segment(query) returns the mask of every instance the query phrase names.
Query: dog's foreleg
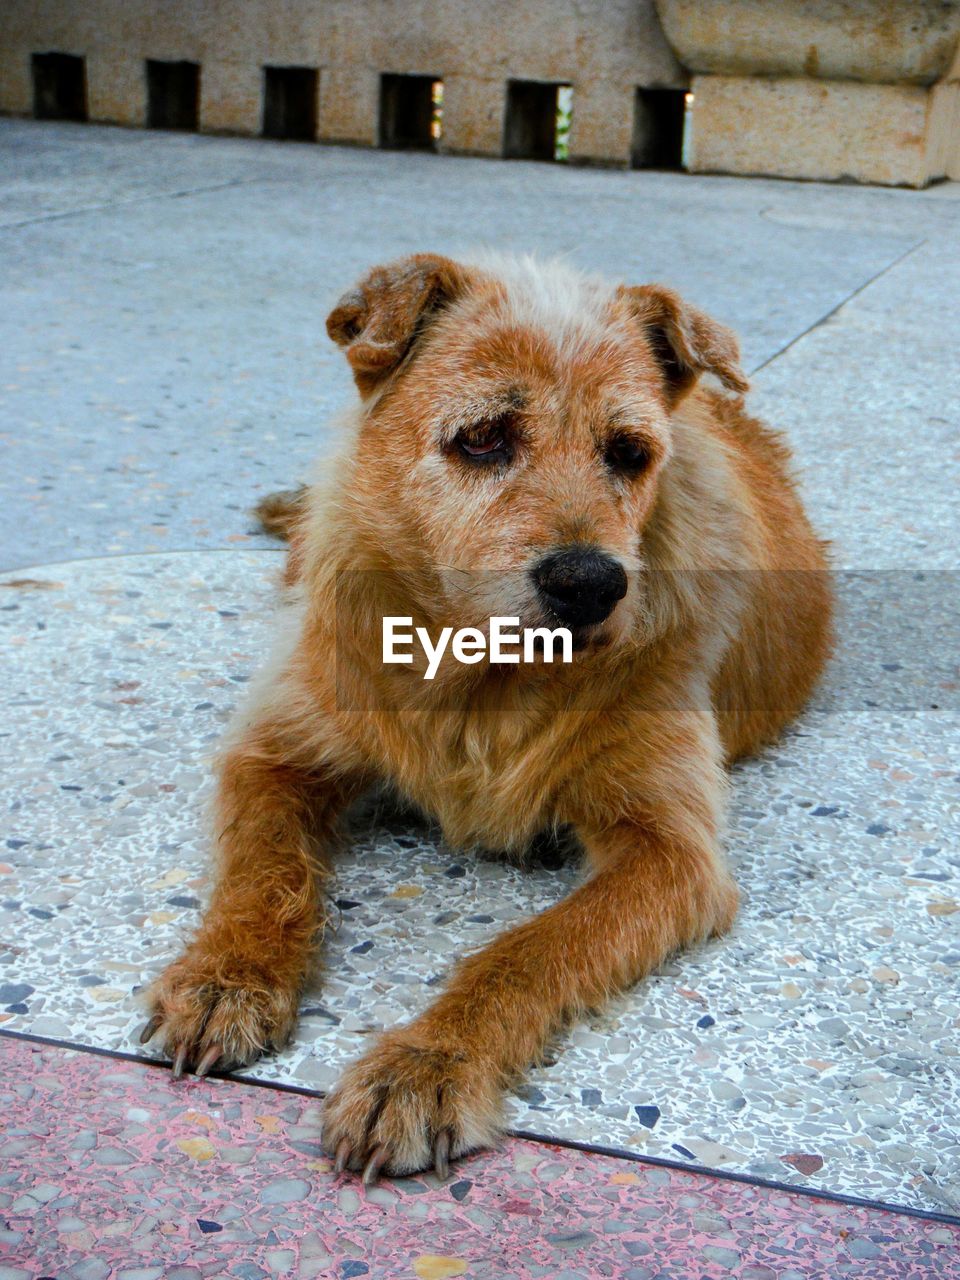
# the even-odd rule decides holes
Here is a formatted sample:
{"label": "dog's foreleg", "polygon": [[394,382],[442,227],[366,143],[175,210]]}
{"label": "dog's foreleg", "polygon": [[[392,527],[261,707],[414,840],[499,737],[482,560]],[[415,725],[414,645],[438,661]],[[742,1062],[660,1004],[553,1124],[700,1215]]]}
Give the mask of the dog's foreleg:
{"label": "dog's foreleg", "polygon": [[148,993],[152,1014],[141,1038],[159,1034],[178,1074],[188,1065],[202,1075],[212,1067],[249,1063],[267,1048],[282,1046],[294,1027],[300,993],[310,972],[319,926],[319,890],[336,821],[348,797],[345,785],[289,762],[264,726],[256,726],[226,754],[221,764],[217,805],[218,874],[211,901],[198,932],[181,956],[164,971]]}
{"label": "dog's foreleg", "polygon": [[[351,1067],[326,1105],[325,1142],[338,1161],[373,1177],[380,1168],[400,1174],[433,1165],[442,1173],[448,1158],[490,1143],[500,1129],[503,1092],[540,1055],[550,1035],[569,1020],[656,968],[673,950],[730,927],[736,908],[736,892],[716,843],[716,819],[722,785],[712,759],[691,758],[673,763],[656,759],[640,782],[634,814],[604,826],[580,826],[594,870],[592,876],[565,900],[496,939],[482,951],[460,963],[441,997],[410,1025],[385,1035],[371,1052]],[[675,721],[669,731],[670,738],[715,752],[715,734],[681,733]]]}

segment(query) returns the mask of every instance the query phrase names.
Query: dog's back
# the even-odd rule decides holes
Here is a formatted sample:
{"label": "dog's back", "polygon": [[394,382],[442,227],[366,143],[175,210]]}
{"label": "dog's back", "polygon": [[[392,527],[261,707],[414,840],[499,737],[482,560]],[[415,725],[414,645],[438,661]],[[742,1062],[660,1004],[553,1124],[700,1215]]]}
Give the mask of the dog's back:
{"label": "dog's back", "polygon": [[745,613],[713,686],[720,731],[729,761],[751,754],[777,737],[805,706],[829,658],[833,641],[833,596],[825,544],[813,532],[795,488],[789,450],[782,437],[746,413],[742,402],[717,395],[710,397],[715,425],[729,443],[736,470],[751,493],[757,525],[765,540],[767,559],[763,566],[752,572],[751,606]]}

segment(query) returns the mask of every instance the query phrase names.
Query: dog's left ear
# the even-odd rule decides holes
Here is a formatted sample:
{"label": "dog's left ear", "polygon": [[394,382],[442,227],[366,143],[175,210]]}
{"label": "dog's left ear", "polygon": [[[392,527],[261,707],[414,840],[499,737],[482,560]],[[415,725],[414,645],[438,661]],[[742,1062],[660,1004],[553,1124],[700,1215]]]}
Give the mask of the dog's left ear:
{"label": "dog's left ear", "polygon": [[467,286],[467,271],[453,260],[436,255],[419,253],[373,269],[354,288],[341,298],[327,320],[328,335],[345,351],[361,395],[368,395],[399,367],[424,331],[431,316],[462,294]]}
{"label": "dog's left ear", "polygon": [[621,286],[618,294],[641,324],[663,376],[668,404],[672,407],[692,388],[701,373],[711,372],[729,389],[743,393],[749,389],[749,383],[740,366],[739,344],[734,333],[703,312],[687,304],[672,290],[659,285]]}

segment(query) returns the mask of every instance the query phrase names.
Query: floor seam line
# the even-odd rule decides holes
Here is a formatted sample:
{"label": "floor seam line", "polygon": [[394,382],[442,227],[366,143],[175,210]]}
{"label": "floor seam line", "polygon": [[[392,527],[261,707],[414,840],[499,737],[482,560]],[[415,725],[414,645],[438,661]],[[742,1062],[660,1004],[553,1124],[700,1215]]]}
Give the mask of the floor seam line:
{"label": "floor seam line", "polygon": [[750,371],[750,378],[754,377],[776,361],[804,338],[826,323],[844,307],[863,293],[870,287],[903,262],[917,250],[929,243],[929,237],[924,237],[913,244],[845,296],[834,306],[756,367]]}
{"label": "floor seam line", "polygon": [[[844,1204],[848,1206],[943,1223],[950,1226],[960,1225],[960,1216],[943,1211],[927,1210],[854,1196],[821,1188],[788,1183],[706,1165],[675,1161],[668,1158],[520,1129],[509,1129],[503,1136],[517,1140],[555,1146],[633,1163],[662,1168],[685,1174],[774,1190],[793,1195]],[[0,1027],[0,1038],[40,1045],[128,1063],[150,1069],[170,1071],[172,1064],[162,1059],[145,1057],[129,1051],[111,1049]],[[326,1091],[227,1072],[212,1071],[206,1079],[324,1100]]]}
{"label": "floor seam line", "polygon": [[[69,559],[35,563],[0,570],[3,579],[14,574],[25,578],[37,571],[65,568],[75,565],[149,558],[163,556],[179,556],[201,554],[235,554],[268,552],[274,554],[286,554],[288,548],[284,546],[242,546],[232,547],[201,547],[132,552],[119,552],[102,555],[83,556]],[[9,587],[15,584],[0,581],[0,587]]]}
{"label": "floor seam line", "polygon": [[228,182],[173,191],[157,192],[147,195],[48,214],[15,222],[0,224],[0,233],[91,214],[111,211],[132,206],[171,199],[183,198],[193,195],[232,189],[269,181],[263,177],[245,179],[241,178]]}

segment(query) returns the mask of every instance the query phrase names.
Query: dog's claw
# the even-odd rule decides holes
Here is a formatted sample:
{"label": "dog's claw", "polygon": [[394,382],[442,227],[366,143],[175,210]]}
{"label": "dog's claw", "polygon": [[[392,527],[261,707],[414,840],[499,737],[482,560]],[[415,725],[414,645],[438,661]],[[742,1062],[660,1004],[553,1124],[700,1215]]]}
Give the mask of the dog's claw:
{"label": "dog's claw", "polygon": [[351,1152],[351,1144],[349,1138],[343,1138],[338,1145],[335,1154],[334,1171],[337,1176],[341,1175],[347,1167]]}
{"label": "dog's claw", "polygon": [[446,1180],[449,1175],[449,1165],[448,1160],[450,1148],[450,1133],[448,1129],[443,1129],[437,1135],[434,1146],[434,1166],[437,1178],[442,1181]]}
{"label": "dog's claw", "polygon": [[383,1146],[377,1146],[371,1155],[362,1173],[362,1182],[365,1187],[376,1183],[381,1169],[390,1156],[387,1148]]}
{"label": "dog's claw", "polygon": [[141,1032],[139,1038],[139,1043],[144,1046],[154,1035],[159,1028],[163,1020],[160,1015],[155,1015],[146,1023]]}
{"label": "dog's claw", "polygon": [[180,1045],[177,1050],[173,1061],[172,1074],[174,1079],[179,1079],[183,1076],[187,1058],[188,1050],[186,1045]]}
{"label": "dog's claw", "polygon": [[196,1076],[201,1077],[205,1076],[221,1056],[221,1048],[217,1045],[213,1045],[206,1050],[196,1067],[195,1072]]}

